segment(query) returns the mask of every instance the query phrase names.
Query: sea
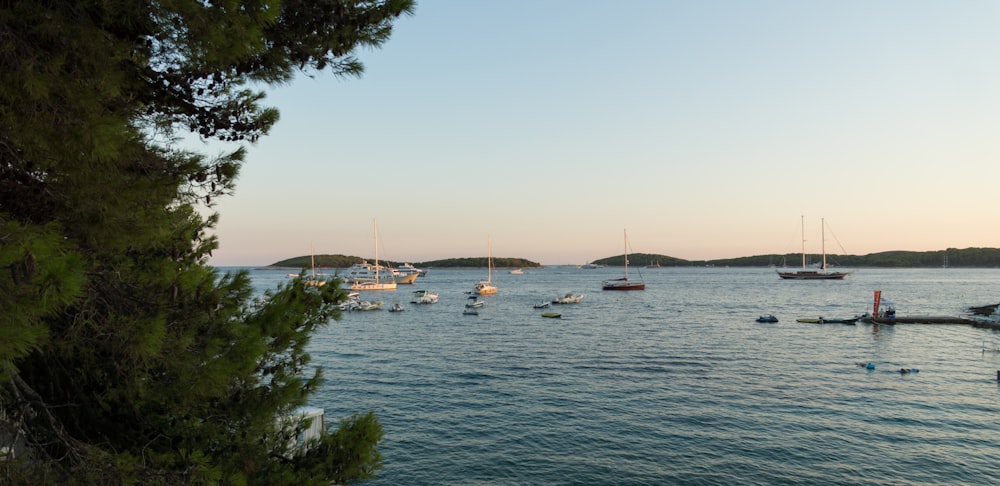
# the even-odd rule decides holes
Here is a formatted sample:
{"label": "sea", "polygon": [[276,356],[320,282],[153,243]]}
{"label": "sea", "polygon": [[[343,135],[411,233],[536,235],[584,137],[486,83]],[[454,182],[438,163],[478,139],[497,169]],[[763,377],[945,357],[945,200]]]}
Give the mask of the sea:
{"label": "sea", "polygon": [[[601,291],[601,281],[622,276],[622,267],[590,269],[553,266],[513,275],[501,268],[493,280],[500,288],[474,316],[462,314],[474,284],[486,276],[486,269],[435,269],[398,290],[363,294],[361,298],[403,304],[405,312],[347,312],[316,333],[309,347],[313,365],[322,366],[327,381],[309,405],[324,408],[328,428],[356,412],[374,411],[386,433],[379,447],[384,463],[372,485],[556,485],[773,484],[885,485],[1000,484],[1000,331],[956,324],[806,324],[796,318],[843,318],[871,311],[876,289],[896,308],[897,316],[963,316],[968,307],[1000,303],[1000,269],[857,269],[843,281],[780,280],[773,268],[630,268],[630,277],[646,282],[645,291]],[[259,293],[286,282],[286,270],[248,269]],[[570,293],[584,293],[582,303],[551,306],[562,318],[544,318],[534,305]],[[412,292],[420,288],[440,294],[440,302],[432,305],[410,304]],[[756,317],[770,313],[779,318],[777,323],[757,323]]]}

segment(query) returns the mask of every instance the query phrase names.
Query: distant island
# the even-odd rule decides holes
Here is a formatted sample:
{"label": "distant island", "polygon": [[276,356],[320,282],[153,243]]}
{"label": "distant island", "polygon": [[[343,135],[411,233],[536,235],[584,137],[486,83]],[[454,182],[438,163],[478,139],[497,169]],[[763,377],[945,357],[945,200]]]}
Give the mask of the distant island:
{"label": "distant island", "polygon": [[[889,251],[858,256],[854,255],[827,255],[827,265],[841,267],[923,268],[940,267],[981,268],[1000,267],[1000,248],[974,248],[958,249],[950,248],[945,250],[921,252],[905,251]],[[650,265],[666,267],[715,266],[741,267],[801,266],[801,253],[773,254],[714,260],[686,260],[659,254],[629,253],[629,266],[644,267]],[[313,257],[317,268],[345,268],[367,260],[360,257],[323,254],[312,257],[308,255],[291,258],[274,263],[268,266],[299,269],[311,267]],[[487,266],[487,257],[456,258],[411,263],[420,268],[482,268]],[[522,258],[494,258],[493,265],[500,268],[538,268],[544,265]],[[595,260],[589,263],[607,266],[624,266],[624,254]],[[807,254],[807,263],[813,263],[821,261],[821,254]],[[396,268],[404,262],[386,261],[379,261]]]}
{"label": "distant island", "polygon": [[[270,267],[293,268],[298,269],[311,267],[314,258],[316,268],[347,268],[355,264],[367,261],[373,264],[373,260],[355,256],[335,255],[324,254],[312,256],[307,255],[287,259],[269,265]],[[422,268],[485,268],[488,264],[488,257],[457,258],[422,262],[399,262],[380,259],[379,263],[392,267],[398,267],[403,263],[409,263]],[[494,267],[503,268],[539,268],[543,266],[539,263],[520,258],[502,258],[492,257]]]}

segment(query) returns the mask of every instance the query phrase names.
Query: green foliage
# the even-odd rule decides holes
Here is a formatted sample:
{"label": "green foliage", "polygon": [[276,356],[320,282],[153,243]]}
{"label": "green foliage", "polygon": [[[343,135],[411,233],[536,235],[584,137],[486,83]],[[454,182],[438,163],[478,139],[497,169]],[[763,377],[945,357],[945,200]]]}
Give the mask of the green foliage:
{"label": "green foliage", "polygon": [[305,403],[323,379],[304,351],[312,334],[337,316],[345,293],[335,283],[316,288],[297,278],[268,293],[262,305],[256,305],[247,273],[219,274],[206,264],[218,242],[210,234],[219,217],[199,215],[198,208],[231,193],[246,151],[242,148],[214,158],[173,148],[174,135],[186,131],[224,141],[255,141],[277,122],[277,110],[260,105],[264,94],[249,88],[255,84],[287,82],[298,72],[328,71],[339,76],[358,76],[362,68],[352,54],[357,47],[377,47],[388,38],[393,21],[414,9],[412,0],[353,2],[327,0],[106,2],[102,0],[21,1],[0,2],[0,257],[0,446],[13,449],[18,459],[0,461],[0,482],[128,484],[316,484],[370,478],[381,463],[376,446],[383,433],[373,414],[354,416],[303,453],[292,447],[295,430],[281,428],[279,419]]}
{"label": "green foliage", "polygon": [[[972,267],[987,268],[1000,267],[1000,249],[992,248],[976,248],[958,249],[950,248],[943,251],[914,252],[910,251],[894,251],[874,253],[860,256],[852,255],[827,255],[827,265],[841,267],[873,267],[922,268],[947,266],[968,268]],[[752,267],[783,266],[796,267],[801,266],[801,253],[793,254],[774,254],[711,260],[691,261],[657,254],[629,254],[629,266],[643,266],[657,263],[663,266],[713,266]],[[610,266],[622,266],[624,255],[619,255],[592,261],[593,263]],[[822,254],[806,254],[807,265],[822,261]]]}
{"label": "green foliage", "polygon": [[[486,268],[489,264],[489,257],[469,257],[465,258],[456,258],[423,262],[419,262],[413,265],[418,267],[441,268]],[[542,266],[539,263],[520,258],[492,257],[492,263],[495,268],[537,268]]]}
{"label": "green foliage", "polygon": [[[633,253],[629,253],[628,258],[630,267],[634,266],[636,267],[650,265],[673,266],[682,265],[688,263],[684,260],[659,254]],[[610,266],[624,266],[624,254],[615,256],[593,261],[594,264]]]}
{"label": "green foliage", "polygon": [[[1000,249],[992,248],[976,248],[958,249],[951,248],[941,251],[914,252],[910,251],[892,251],[875,253],[864,255],[827,255],[827,261],[829,265],[841,267],[923,268],[928,268],[945,266],[969,268],[991,268],[1000,266]],[[801,254],[788,254],[784,255],[766,255],[690,263],[696,264],[701,263],[719,266],[754,266],[785,265],[793,267],[801,266]],[[821,261],[822,254],[806,254],[808,264]]]}
{"label": "green foliage", "polygon": [[269,266],[299,269],[304,268],[310,268],[314,263],[316,268],[347,268],[354,264],[365,262],[363,258],[354,256],[336,255],[325,255],[305,256],[301,256],[279,261]]}
{"label": "green foliage", "polygon": [[[274,263],[270,267],[281,267],[298,269],[310,267],[314,258],[316,268],[347,268],[354,264],[366,261],[363,257],[338,255],[299,256]],[[456,258],[414,263],[415,267],[444,268],[484,268],[488,266],[488,257],[473,257],[469,258]],[[535,268],[542,267],[539,263],[520,258],[493,258],[493,266],[500,268]],[[403,262],[380,260],[380,264],[387,265],[391,267],[398,268]]]}

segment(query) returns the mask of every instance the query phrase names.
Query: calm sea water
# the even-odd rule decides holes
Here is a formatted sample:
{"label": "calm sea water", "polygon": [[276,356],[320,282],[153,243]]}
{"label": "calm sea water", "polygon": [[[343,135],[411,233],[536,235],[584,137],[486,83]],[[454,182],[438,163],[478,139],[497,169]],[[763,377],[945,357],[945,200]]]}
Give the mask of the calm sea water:
{"label": "calm sea water", "polygon": [[[959,325],[906,325],[886,326],[795,323],[799,317],[848,317],[870,310],[873,291],[880,288],[901,315],[958,316],[969,306],[1000,302],[1000,269],[862,269],[842,282],[781,281],[771,269],[688,268],[639,269],[648,289],[641,292],[601,292],[601,279],[619,276],[621,269],[552,268],[498,274],[499,295],[491,296],[478,317],[461,314],[469,291],[485,270],[432,270],[413,286],[363,296],[407,306],[402,314],[384,311],[347,313],[316,335],[310,349],[315,363],[324,367],[327,382],[312,404],[324,408],[331,423],[356,411],[375,410],[387,433],[381,447],[385,462],[376,484],[1000,484],[1000,354],[982,351],[984,343],[1000,342],[999,332]],[[531,305],[570,292],[587,294],[580,305],[553,306],[562,319],[545,319]],[[255,283],[261,291],[285,280],[285,271],[252,270]],[[410,290],[427,289],[441,294],[438,305],[410,305]],[[774,313],[781,322],[761,325],[755,317]],[[899,374],[899,368],[919,368],[919,373]],[[871,361],[877,368],[868,370],[855,363]]]}

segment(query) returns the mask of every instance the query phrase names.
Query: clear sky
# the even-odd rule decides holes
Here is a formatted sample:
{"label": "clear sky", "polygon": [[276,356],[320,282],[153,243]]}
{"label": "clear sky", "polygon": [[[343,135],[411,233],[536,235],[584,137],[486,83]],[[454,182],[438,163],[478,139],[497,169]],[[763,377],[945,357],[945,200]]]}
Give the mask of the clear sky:
{"label": "clear sky", "polygon": [[800,218],[804,217],[808,253],[821,251],[820,218],[827,222],[826,247],[830,254],[1000,246],[1000,2],[993,0],[767,1],[419,0],[415,15],[398,20],[392,37],[381,49],[358,52],[367,72],[359,79],[317,74],[268,91],[267,103],[281,110],[281,122],[251,150],[234,195],[218,204],[220,245],[212,265],[264,265],[309,252],[374,257],[373,220],[378,222],[379,258],[418,262],[454,257],[486,256],[489,239],[494,257],[522,257],[548,265],[577,264],[622,253],[624,229],[632,251],[699,260],[801,251]]}

